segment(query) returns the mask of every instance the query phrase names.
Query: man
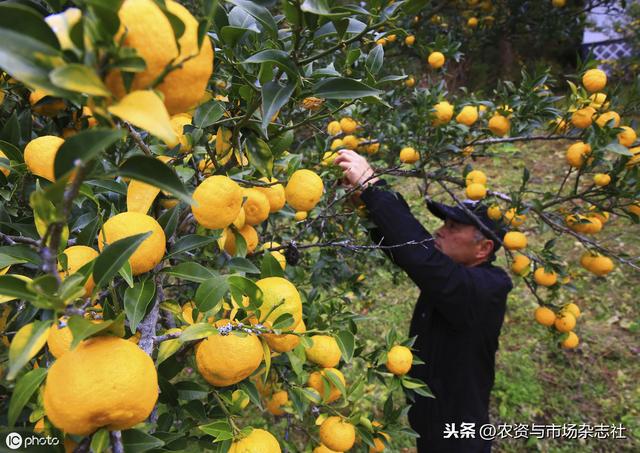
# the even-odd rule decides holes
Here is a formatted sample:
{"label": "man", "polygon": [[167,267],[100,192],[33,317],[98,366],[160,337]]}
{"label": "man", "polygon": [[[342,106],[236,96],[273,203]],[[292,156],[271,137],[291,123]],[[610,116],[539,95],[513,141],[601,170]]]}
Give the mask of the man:
{"label": "man", "polygon": [[363,187],[360,197],[366,206],[369,218],[375,226],[370,231],[375,242],[385,246],[405,245],[383,249],[388,256],[407,273],[421,291],[411,322],[410,336],[418,336],[413,348],[426,364],[412,367],[411,375],[426,382],[436,399],[418,397],[408,414],[412,428],[420,434],[418,452],[484,453],[491,450],[491,442],[480,439],[478,428],[489,422],[488,411],[490,392],[494,382],[495,355],[506,306],[507,295],[512,288],[512,283],[505,271],[491,264],[499,247],[504,234],[503,228],[488,217],[484,205],[474,202],[464,202],[472,217],[463,208],[428,202],[428,209],[445,223],[433,233],[435,238],[416,220],[402,196],[387,189],[385,182],[377,178],[365,158],[350,150],[341,150],[335,162],[344,169],[345,183],[352,188]]}

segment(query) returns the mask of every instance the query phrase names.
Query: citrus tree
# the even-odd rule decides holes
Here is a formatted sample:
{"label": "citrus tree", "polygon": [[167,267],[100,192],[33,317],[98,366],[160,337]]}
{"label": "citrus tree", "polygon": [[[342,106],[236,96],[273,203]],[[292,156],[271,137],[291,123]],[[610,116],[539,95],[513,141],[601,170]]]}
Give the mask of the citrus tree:
{"label": "citrus tree", "polygon": [[[378,176],[420,178],[426,193],[435,186],[450,202],[486,199],[494,219],[502,219],[511,230],[503,241],[513,268],[541,304],[534,315],[566,349],[577,347],[578,305],[558,306],[558,294],[567,287],[574,257],[559,257],[554,244],[568,237],[585,245],[582,267],[604,277],[617,262],[638,268],[634,260],[599,244],[596,235],[610,218],[637,224],[640,211],[635,132],[604,73],[588,62],[566,81],[556,81],[547,72],[522,74],[522,83],[500,82],[492,93],[448,92],[445,77],[451,61],[462,58],[459,45],[442,42],[433,29],[416,30],[412,3],[372,1],[365,7],[339,2],[285,0],[281,2],[203,1],[190,11],[171,0],[77,1],[69,9],[52,0],[38,4],[0,3],[1,132],[0,295],[2,301],[4,414],[7,426],[28,428],[64,439],[65,449],[79,451],[140,451],[164,448],[183,451],[314,451],[384,450],[397,434],[413,434],[401,421],[409,408],[393,394],[431,396],[427,385],[406,375],[417,359],[411,352],[412,341],[391,330],[375,347],[358,341],[362,317],[348,306],[362,278],[358,261],[384,247],[367,241],[365,213],[355,194],[341,184],[342,170],[332,163],[338,149],[353,149],[369,155]],[[560,188],[541,184],[527,171],[509,193],[494,191],[482,170],[472,166],[477,155],[508,155],[516,142],[556,140],[567,148],[566,177]],[[422,75],[407,76],[403,51],[419,52]],[[527,237],[551,230],[558,238],[527,248]],[[367,391],[373,382],[385,388],[384,396]]]}

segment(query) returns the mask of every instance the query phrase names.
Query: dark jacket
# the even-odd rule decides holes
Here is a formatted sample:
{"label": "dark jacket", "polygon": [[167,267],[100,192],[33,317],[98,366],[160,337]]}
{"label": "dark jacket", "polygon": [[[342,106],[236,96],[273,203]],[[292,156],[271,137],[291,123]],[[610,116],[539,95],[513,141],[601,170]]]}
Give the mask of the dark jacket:
{"label": "dark jacket", "polygon": [[455,423],[458,430],[462,422],[476,423],[476,429],[488,421],[489,395],[494,382],[495,353],[498,347],[498,339],[505,312],[507,295],[512,288],[512,282],[504,270],[487,262],[472,268],[456,263],[435,248],[431,235],[411,213],[408,205],[401,195],[386,189],[386,184],[382,181],[363,190],[361,198],[367,207],[370,219],[375,226],[370,231],[374,242],[387,246],[413,241],[418,244],[383,250],[398,266],[402,268],[419,288],[420,292],[411,323],[410,336],[418,336],[414,346],[418,356],[426,363],[412,368],[411,375],[426,382],[436,398],[418,397],[409,415],[412,428],[422,436],[418,443],[420,452],[485,452],[488,445],[476,436],[476,440],[443,440],[444,423]]}

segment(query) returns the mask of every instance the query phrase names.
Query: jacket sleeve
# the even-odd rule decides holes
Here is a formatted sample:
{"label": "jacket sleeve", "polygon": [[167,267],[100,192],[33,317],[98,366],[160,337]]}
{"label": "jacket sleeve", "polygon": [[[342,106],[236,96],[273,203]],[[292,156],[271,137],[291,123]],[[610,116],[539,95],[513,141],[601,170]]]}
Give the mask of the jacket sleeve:
{"label": "jacket sleeve", "polygon": [[453,325],[461,328],[470,326],[478,317],[478,302],[474,296],[476,292],[476,273],[457,263],[435,248],[432,236],[412,214],[408,205],[401,195],[385,189],[385,184],[378,184],[367,187],[360,195],[368,210],[369,218],[375,226],[371,231],[373,240],[384,246],[392,246],[412,242],[410,245],[383,249],[393,262],[403,269],[417,286],[428,295],[427,301]]}

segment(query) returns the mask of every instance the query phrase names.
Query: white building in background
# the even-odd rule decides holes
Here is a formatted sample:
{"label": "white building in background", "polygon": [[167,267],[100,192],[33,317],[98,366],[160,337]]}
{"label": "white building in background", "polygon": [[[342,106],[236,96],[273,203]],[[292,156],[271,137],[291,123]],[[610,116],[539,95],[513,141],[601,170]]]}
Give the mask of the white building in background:
{"label": "white building in background", "polygon": [[595,60],[613,60],[631,56],[632,49],[625,41],[623,37],[614,30],[614,24],[621,22],[625,16],[624,11],[618,1],[616,7],[602,7],[594,8],[588,15],[588,23],[592,25],[586,27],[583,34],[582,47],[582,51],[583,57],[592,53]]}

